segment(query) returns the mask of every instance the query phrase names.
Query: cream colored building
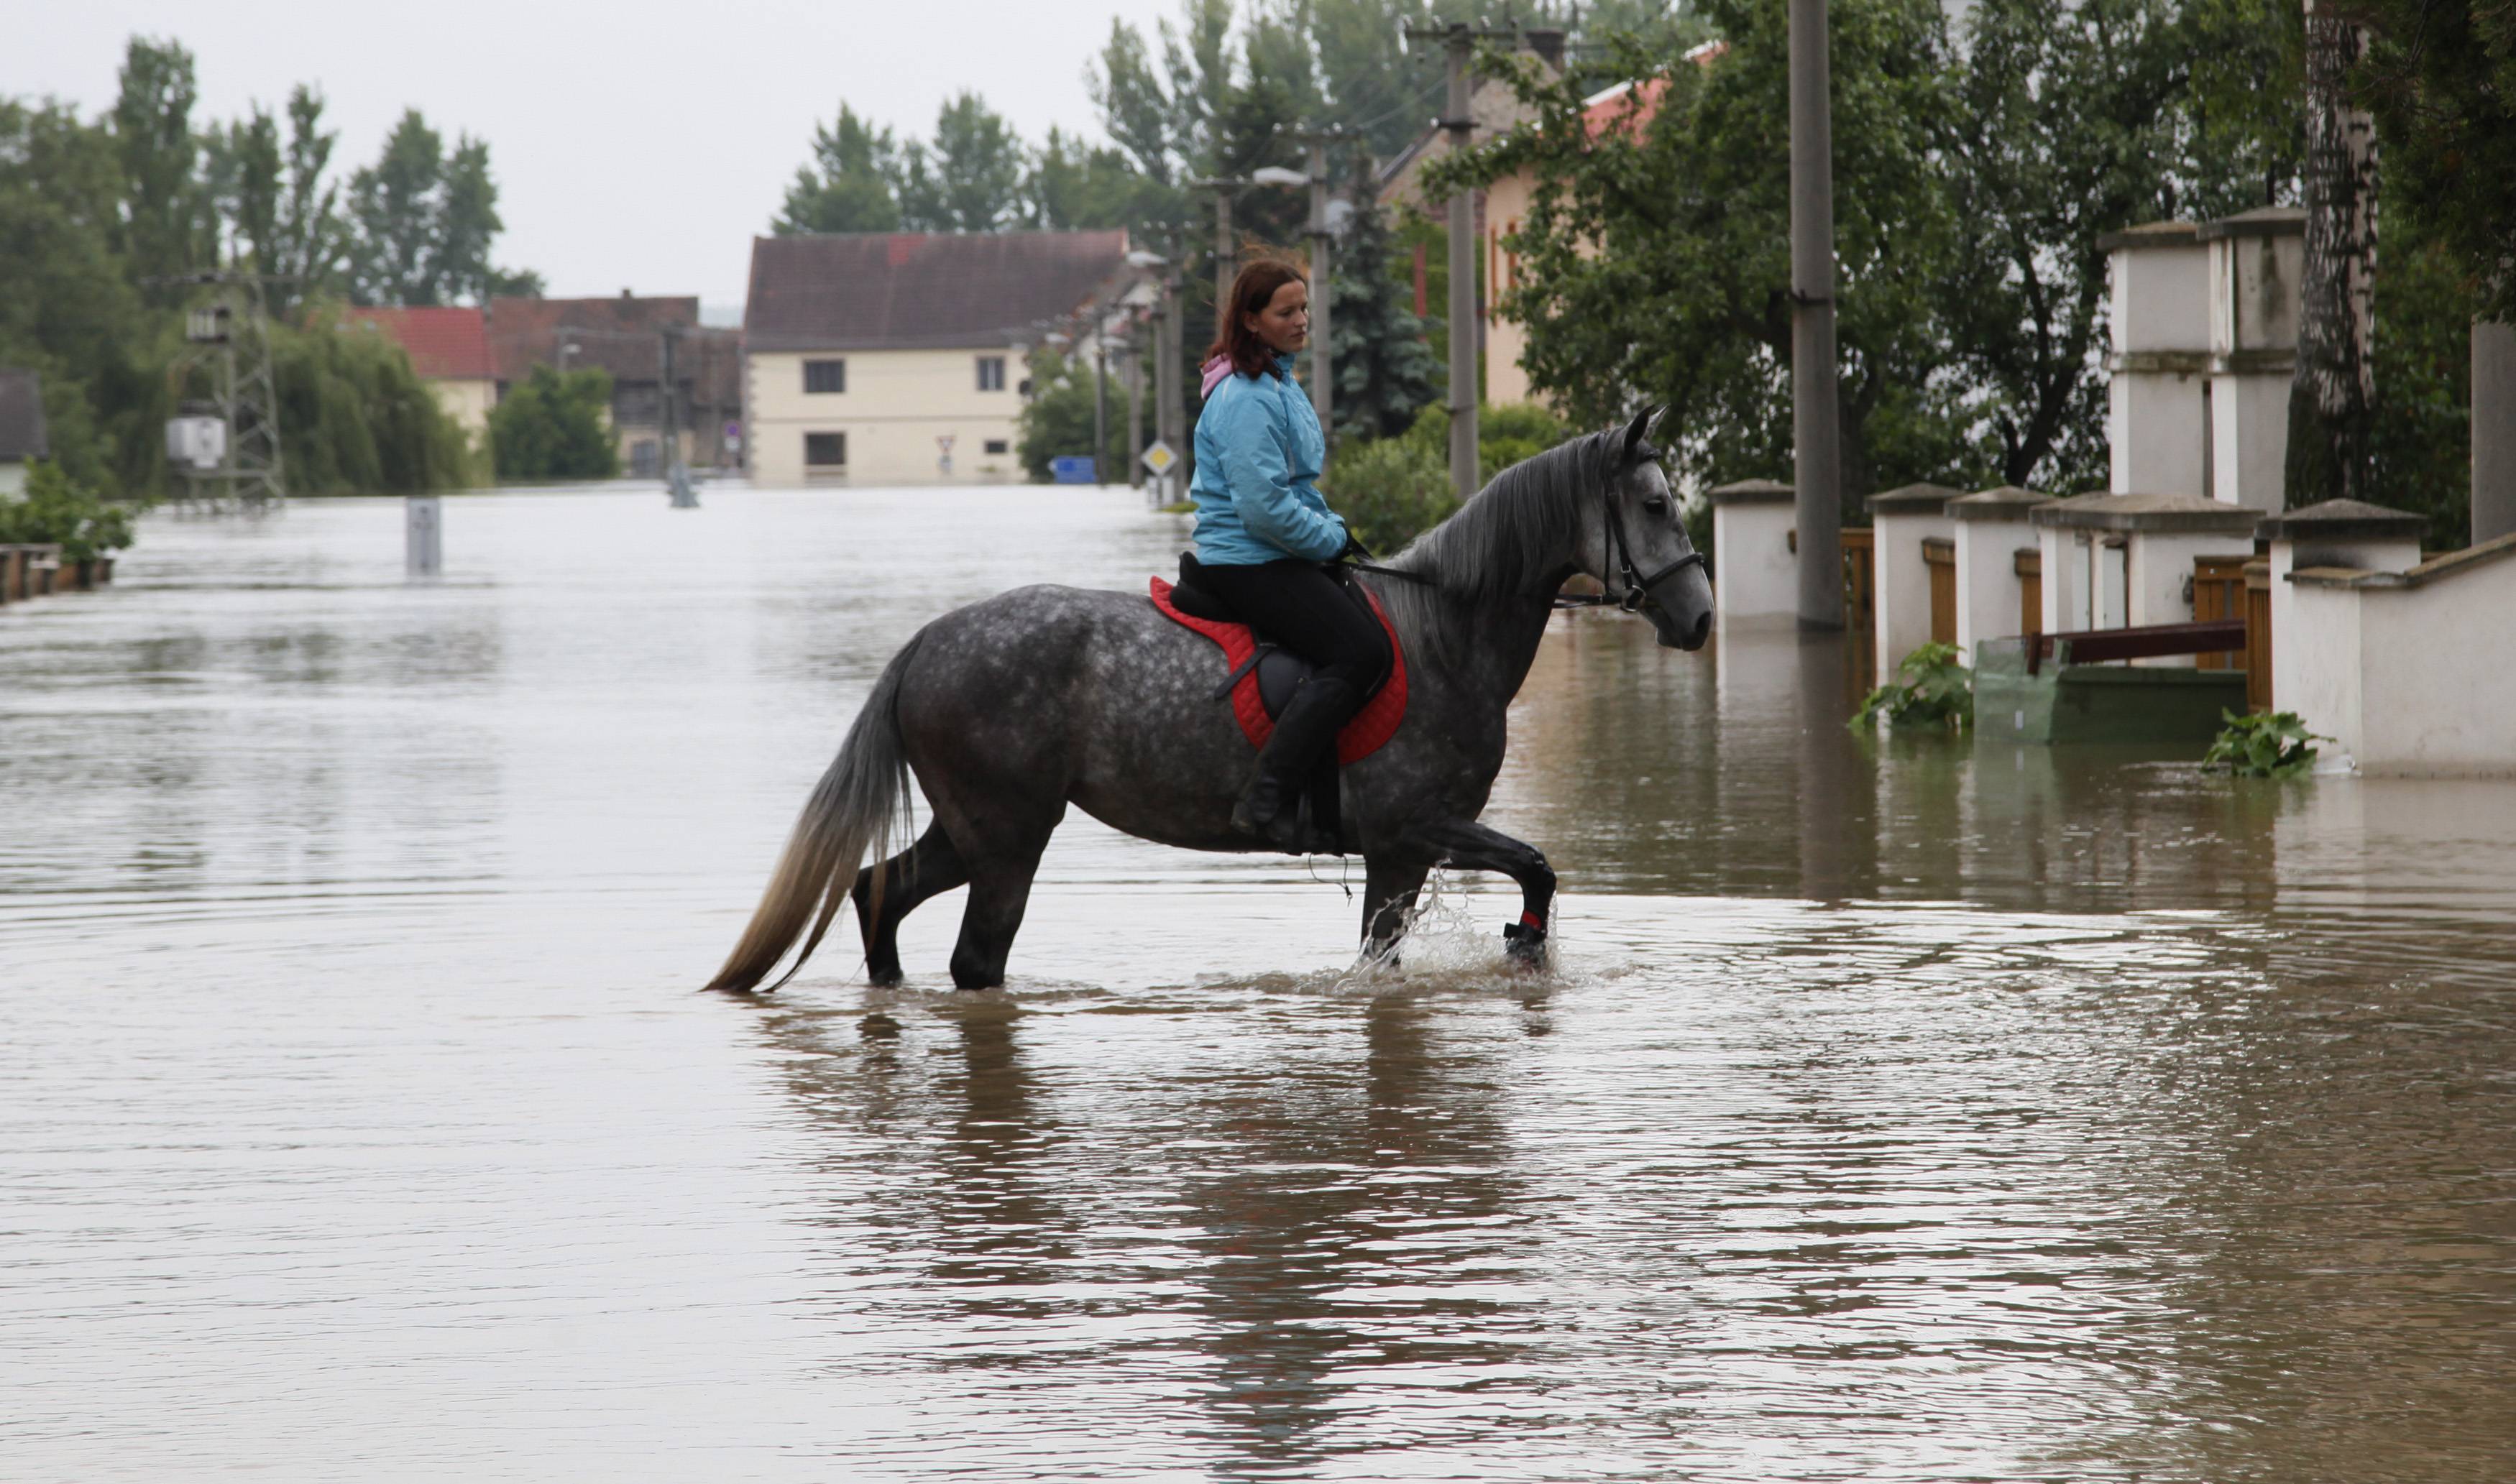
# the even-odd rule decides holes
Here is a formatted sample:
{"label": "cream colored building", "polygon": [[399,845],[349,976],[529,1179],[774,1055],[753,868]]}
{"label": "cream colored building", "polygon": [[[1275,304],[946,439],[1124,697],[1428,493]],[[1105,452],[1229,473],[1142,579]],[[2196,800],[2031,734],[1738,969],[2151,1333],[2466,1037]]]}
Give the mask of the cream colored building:
{"label": "cream colored building", "polygon": [[1126,234],[1116,231],[838,235],[756,238],[746,310],[743,390],[746,468],[756,484],[772,487],[1022,482],[1027,476],[1018,452],[1028,350],[1054,333],[1069,335],[1128,285]]}

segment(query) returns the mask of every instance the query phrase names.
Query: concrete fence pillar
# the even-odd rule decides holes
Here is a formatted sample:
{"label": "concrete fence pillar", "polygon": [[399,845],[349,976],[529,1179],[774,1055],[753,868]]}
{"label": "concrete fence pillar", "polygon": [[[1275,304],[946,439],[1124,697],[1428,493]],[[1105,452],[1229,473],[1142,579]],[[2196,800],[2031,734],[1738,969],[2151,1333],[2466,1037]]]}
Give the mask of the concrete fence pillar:
{"label": "concrete fence pillar", "polygon": [[2277,513],[2283,505],[2287,414],[2297,339],[2305,212],[2297,208],[2264,208],[2200,226],[2197,235],[2208,254],[2209,348],[2207,464],[2202,495],[2267,513]]}
{"label": "concrete fence pillar", "polygon": [[2272,633],[2272,708],[2298,712],[2311,728],[2339,738],[2348,730],[2346,751],[2357,752],[2357,676],[2361,663],[2356,627],[2340,632],[2332,603],[2319,603],[2315,615],[2302,615],[2291,574],[2302,569],[2330,568],[2373,572],[2402,572],[2419,564],[2425,518],[2409,513],[2351,500],[2333,499],[2259,521],[2254,536],[2269,544],[2269,585]]}
{"label": "concrete fence pillar", "polygon": [[1707,491],[1714,515],[1713,579],[1716,628],[1733,626],[1796,625],[1798,612],[1797,564],[1791,542],[1795,496],[1792,486],[1770,480],[1745,480]]}
{"label": "concrete fence pillar", "polygon": [[[1970,666],[1976,662],[1977,646],[1986,639],[2011,637],[2028,631],[2025,579],[2018,572],[2020,556],[2038,551],[2028,512],[2052,497],[2017,487],[2004,486],[1952,499],[1945,508],[1953,527],[1956,581],[1956,642]],[[2041,621],[2039,598],[2036,625]]]}
{"label": "concrete fence pillar", "polygon": [[2208,255],[2193,223],[2163,221],[2101,235],[2097,246],[2109,255],[2110,296],[2109,397],[2110,489],[2116,492],[2163,491],[2202,496],[2209,478],[2210,374]]}
{"label": "concrete fence pillar", "polygon": [[1875,671],[1882,684],[1907,655],[1934,639],[1931,578],[1922,544],[1931,538],[1953,540],[1955,528],[1946,507],[1964,492],[1936,484],[1916,483],[1871,496],[1866,503],[1872,519]]}

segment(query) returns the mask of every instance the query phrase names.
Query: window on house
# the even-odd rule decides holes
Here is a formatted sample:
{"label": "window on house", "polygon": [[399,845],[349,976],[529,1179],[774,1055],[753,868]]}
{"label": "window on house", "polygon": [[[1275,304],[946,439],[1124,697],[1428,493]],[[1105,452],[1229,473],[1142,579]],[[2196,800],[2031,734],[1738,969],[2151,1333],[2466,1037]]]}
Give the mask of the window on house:
{"label": "window on house", "polygon": [[804,361],[804,391],[810,394],[830,393],[844,393],[846,390],[846,361],[842,359],[818,359]]}
{"label": "window on house", "polygon": [[804,436],[804,457],[807,468],[844,467],[847,462],[847,441],[845,433],[807,433]]}
{"label": "window on house", "polygon": [[989,455],[1003,455],[1009,453],[1009,440],[1003,439],[986,439],[984,444],[985,452]]}
{"label": "window on house", "polygon": [[977,357],[977,389],[982,392],[1002,392],[1006,385],[1006,361],[1003,355]]}

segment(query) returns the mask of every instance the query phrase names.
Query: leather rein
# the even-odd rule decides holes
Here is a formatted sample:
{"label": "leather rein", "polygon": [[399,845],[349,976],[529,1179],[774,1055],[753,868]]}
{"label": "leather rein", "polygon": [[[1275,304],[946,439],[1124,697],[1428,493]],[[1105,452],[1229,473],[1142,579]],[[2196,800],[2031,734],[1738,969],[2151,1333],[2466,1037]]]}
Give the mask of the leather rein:
{"label": "leather rein", "polygon": [[[1602,497],[1610,557],[1623,590],[1619,593],[1555,595],[1551,603],[1557,610],[1614,606],[1627,613],[1639,613],[1656,586],[1689,567],[1704,565],[1705,557],[1700,551],[1692,551],[1648,575],[1638,572],[1614,493]],[[1418,572],[1359,560],[1345,563],[1356,569],[1430,586],[1436,585],[1434,578]]]}

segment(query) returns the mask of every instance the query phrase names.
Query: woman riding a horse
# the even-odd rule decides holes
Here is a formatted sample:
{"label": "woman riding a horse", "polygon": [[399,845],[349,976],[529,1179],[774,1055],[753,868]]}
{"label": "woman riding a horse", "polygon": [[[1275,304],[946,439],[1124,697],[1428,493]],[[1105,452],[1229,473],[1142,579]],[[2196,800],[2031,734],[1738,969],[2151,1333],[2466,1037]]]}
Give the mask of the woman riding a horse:
{"label": "woman riding a horse", "polygon": [[1234,829],[1293,851],[1313,846],[1299,804],[1313,766],[1391,672],[1394,656],[1381,623],[1352,597],[1330,563],[1358,546],[1316,487],[1324,457],[1324,436],[1310,400],[1290,369],[1309,336],[1309,290],[1295,267],[1269,258],[1242,268],[1218,312],[1218,334],[1204,366],[1205,402],[1195,434],[1195,559],[1187,575],[1241,620],[1316,666],[1281,713],[1231,815]]}

